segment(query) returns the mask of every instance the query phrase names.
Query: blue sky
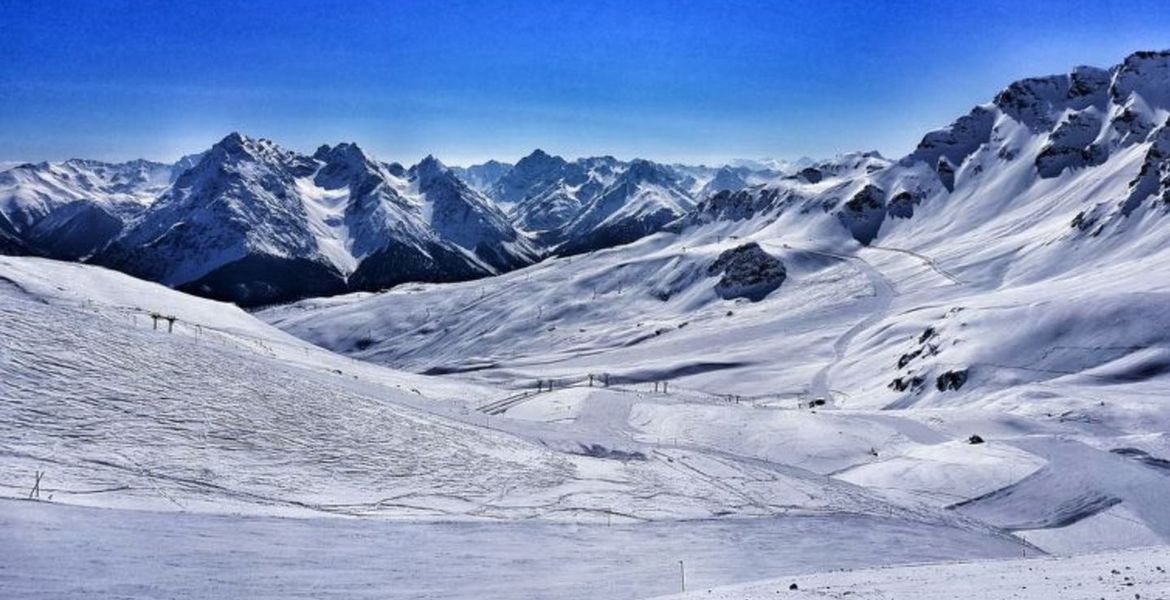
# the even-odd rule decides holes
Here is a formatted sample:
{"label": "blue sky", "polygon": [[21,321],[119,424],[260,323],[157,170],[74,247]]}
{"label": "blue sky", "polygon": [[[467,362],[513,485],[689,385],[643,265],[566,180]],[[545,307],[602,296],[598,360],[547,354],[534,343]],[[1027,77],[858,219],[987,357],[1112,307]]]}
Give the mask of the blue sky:
{"label": "blue sky", "polygon": [[493,158],[513,160],[537,147],[571,157],[601,153],[668,161],[713,162],[736,157],[823,157],[850,150],[877,149],[893,157],[909,151],[925,131],[948,123],[1017,78],[1068,71],[1074,64],[1113,65],[1133,50],[1170,48],[1170,1],[850,1],[792,2],[649,0],[612,2],[524,1],[272,2],[0,1],[0,161],[81,157],[114,160],[142,157],[168,160],[206,147],[232,130],[273,139],[289,148],[311,150],[323,142],[355,141],[380,158],[410,163],[431,152],[453,165]]}

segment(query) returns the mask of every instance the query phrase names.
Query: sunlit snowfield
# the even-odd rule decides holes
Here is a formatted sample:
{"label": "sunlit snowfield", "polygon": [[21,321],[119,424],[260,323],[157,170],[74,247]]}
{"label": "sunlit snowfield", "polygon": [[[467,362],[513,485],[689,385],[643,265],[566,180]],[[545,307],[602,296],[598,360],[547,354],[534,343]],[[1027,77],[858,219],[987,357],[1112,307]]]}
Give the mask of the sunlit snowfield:
{"label": "sunlit snowfield", "polygon": [[865,516],[797,517],[625,525],[573,525],[527,522],[501,523],[402,523],[384,520],[263,518],[104,510],[11,502],[0,503],[0,541],[6,550],[0,558],[0,586],[12,597],[37,598],[139,597],[192,598],[229,597],[266,598],[560,598],[572,600],[641,598],[680,591],[680,559],[692,589],[806,571],[927,561],[1019,556],[1021,546],[1007,538],[898,520]]}

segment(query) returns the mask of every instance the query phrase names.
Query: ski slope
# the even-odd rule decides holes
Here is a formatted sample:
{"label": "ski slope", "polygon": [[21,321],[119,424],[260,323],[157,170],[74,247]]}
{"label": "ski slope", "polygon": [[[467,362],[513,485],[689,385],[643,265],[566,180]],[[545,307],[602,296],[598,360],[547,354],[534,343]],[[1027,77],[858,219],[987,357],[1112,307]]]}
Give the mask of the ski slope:
{"label": "ski slope", "polygon": [[[494,417],[475,409],[498,401],[502,391],[454,379],[409,374],[331,354],[264,324],[236,307],[186,295],[100,268],[41,259],[0,257],[0,333],[6,341],[0,361],[0,495],[7,498],[0,538],[11,549],[0,559],[2,587],[26,597],[203,597],[210,595],[262,597],[413,597],[422,589],[436,597],[515,597],[517,590],[591,599],[607,583],[621,599],[667,593],[662,553],[692,561],[712,586],[818,565],[869,566],[939,558],[974,559],[1015,555],[1025,544],[1003,531],[936,506],[899,504],[856,484],[826,476],[829,469],[872,458],[856,443],[824,460],[804,461],[727,441],[736,419],[724,420],[725,432],[675,430],[674,423],[708,411],[731,411],[726,401],[683,391],[657,394],[631,386],[561,388],[535,396]],[[833,420],[828,423],[871,441],[915,442],[879,420]],[[476,549],[453,578],[442,557],[465,552],[470,535]],[[756,410],[816,419],[813,414],[741,405],[739,416]],[[173,332],[153,327],[153,313],[177,317]],[[810,439],[818,434],[811,421],[788,423]],[[836,537],[850,542],[848,552],[815,541]],[[745,547],[758,547],[763,558],[744,563]],[[237,548],[227,569],[216,551]],[[282,583],[256,588],[258,572]],[[161,537],[169,550],[140,553]],[[63,579],[61,557],[79,561]],[[785,553],[763,552],[782,540],[791,547]],[[397,556],[403,565],[388,573],[385,563]],[[501,582],[485,591],[481,581],[491,576]],[[934,539],[927,547],[907,543],[907,539]],[[542,558],[531,555],[534,546],[550,549]],[[428,563],[410,562],[420,548]],[[44,475],[29,502],[37,471]],[[893,543],[905,551],[880,551]]]}
{"label": "ski slope", "polygon": [[231,515],[185,514],[94,509],[32,502],[0,501],[0,540],[8,551],[0,554],[0,588],[14,597],[63,599],[105,597],[134,598],[321,598],[460,599],[504,600],[534,598],[633,600],[677,591],[679,560],[683,560],[695,585],[716,586],[820,568],[853,568],[946,559],[981,559],[1016,555],[1020,547],[1009,541],[945,527],[924,526],[896,519],[858,516],[790,517],[626,524],[560,524],[543,521],[496,521],[424,523],[373,519],[296,519]]}
{"label": "ski slope", "polygon": [[969,562],[806,574],[726,588],[704,589],[700,586],[689,587],[692,592],[668,596],[675,600],[697,599],[714,600],[755,600],[778,598],[824,598],[865,600],[895,598],[907,600],[922,600],[979,598],[990,600],[1045,600],[1056,598],[1071,600],[1094,600],[1100,598],[1170,598],[1170,549],[1161,547],[1067,557]]}
{"label": "ski slope", "polygon": [[[846,512],[883,515],[976,530],[981,528],[942,511],[897,507],[849,483],[823,479],[818,472],[719,452],[680,442],[654,439],[630,425],[637,391],[591,397],[577,424],[539,423],[492,417],[473,409],[491,400],[486,388],[385,369],[332,355],[268,327],[235,307],[187,296],[103,269],[36,259],[0,258],[2,329],[5,345],[3,423],[4,491],[9,498],[27,495],[35,470],[48,472],[41,491],[56,502],[166,510],[306,515],[352,515],[431,519],[526,518],[600,522]],[[173,333],[153,328],[152,311],[179,317]]]}

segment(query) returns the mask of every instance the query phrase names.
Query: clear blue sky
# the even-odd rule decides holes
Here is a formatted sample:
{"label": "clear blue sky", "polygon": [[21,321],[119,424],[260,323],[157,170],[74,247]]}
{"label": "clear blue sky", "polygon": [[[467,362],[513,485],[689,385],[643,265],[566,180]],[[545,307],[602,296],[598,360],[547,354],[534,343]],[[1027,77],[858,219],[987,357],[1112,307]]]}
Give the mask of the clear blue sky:
{"label": "clear blue sky", "polygon": [[740,157],[820,157],[857,149],[877,149],[894,157],[910,150],[925,130],[945,124],[1019,77],[1064,72],[1078,64],[1110,66],[1133,50],[1170,48],[1170,0],[897,1],[893,0],[793,2],[651,0],[581,1],[218,2],[0,0],[0,160],[173,158],[204,148],[232,130],[273,139],[292,149],[311,150],[322,142],[355,141],[381,158],[409,163],[430,152],[455,165],[493,157],[511,161],[537,147],[568,156],[598,154],[698,162]]}

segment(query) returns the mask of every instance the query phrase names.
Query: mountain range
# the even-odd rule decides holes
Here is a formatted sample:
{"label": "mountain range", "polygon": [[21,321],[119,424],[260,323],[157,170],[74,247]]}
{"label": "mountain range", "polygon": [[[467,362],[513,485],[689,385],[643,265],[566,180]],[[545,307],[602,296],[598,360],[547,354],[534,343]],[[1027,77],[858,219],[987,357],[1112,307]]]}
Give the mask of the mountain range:
{"label": "mountain range", "polygon": [[116,164],[85,160],[18,165],[0,173],[0,253],[34,255],[99,264],[199,295],[253,306],[357,290],[379,290],[409,281],[437,282],[465,280],[501,273],[536,262],[546,255],[581,252],[630,241],[658,230],[691,210],[699,196],[715,187],[741,189],[780,176],[766,169],[667,166],[640,160],[625,162],[607,156],[569,161],[537,150],[513,165],[492,161],[466,168],[450,168],[430,155],[412,167],[379,162],[353,143],[322,146],[310,156],[287,150],[271,141],[232,133],[210,148],[169,165],[141,160]]}
{"label": "mountain range", "polygon": [[[1080,240],[1129,229],[1151,229],[1170,200],[1170,85],[1166,52],[1139,52],[1113,68],[1078,67],[1069,74],[1020,80],[946,127],[925,134],[915,151],[896,160],[871,152],[846,154],[829,161],[768,162],[742,161],[720,167],[692,167],[602,156],[569,160],[537,150],[513,164],[495,162],[450,169],[431,156],[410,167],[379,162],[352,143],[321,147],[310,156],[287,150],[270,141],[232,133],[207,150],[170,165],[141,160],[116,164],[85,160],[19,165],[0,173],[0,251],[96,263],[197,294],[251,306],[359,290],[379,290],[409,281],[458,281],[498,274],[556,255],[571,255],[625,244],[660,231],[764,215],[827,241],[842,233],[864,246],[907,229],[928,237],[968,235],[987,219],[962,217],[979,206],[994,212],[1027,208],[1064,215],[1065,229],[1053,229],[1048,238]],[[1116,173],[1133,171],[1121,188],[1106,184]],[[1026,200],[1043,195],[1043,207]]]}

